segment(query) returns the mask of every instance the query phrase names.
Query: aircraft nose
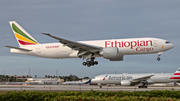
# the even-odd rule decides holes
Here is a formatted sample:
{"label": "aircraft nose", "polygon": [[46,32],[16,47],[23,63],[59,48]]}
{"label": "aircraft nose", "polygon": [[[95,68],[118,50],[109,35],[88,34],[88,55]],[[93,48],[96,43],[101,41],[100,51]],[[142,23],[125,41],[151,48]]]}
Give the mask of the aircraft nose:
{"label": "aircraft nose", "polygon": [[[175,46],[173,44],[168,41],[166,41],[165,48],[167,50],[171,49]],[[164,46],[161,47],[164,48]]]}
{"label": "aircraft nose", "polygon": [[[165,49],[168,50],[173,48],[174,46],[172,43],[166,40],[165,43]],[[164,48],[163,44],[162,47],[163,48]]]}
{"label": "aircraft nose", "polygon": [[97,79],[91,79],[91,83],[94,84],[92,83],[97,83]]}
{"label": "aircraft nose", "polygon": [[175,46],[173,44],[169,44],[169,48],[171,49]]}
{"label": "aircraft nose", "polygon": [[94,78],[93,80],[92,78],[90,83],[94,83]]}

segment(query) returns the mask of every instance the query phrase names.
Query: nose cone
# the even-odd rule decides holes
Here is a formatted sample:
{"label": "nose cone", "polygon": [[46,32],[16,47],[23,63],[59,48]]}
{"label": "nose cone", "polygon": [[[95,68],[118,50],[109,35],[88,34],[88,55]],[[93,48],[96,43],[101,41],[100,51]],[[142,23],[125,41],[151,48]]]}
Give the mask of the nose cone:
{"label": "nose cone", "polygon": [[171,44],[168,45],[168,48],[171,49],[175,46],[171,43]]}
{"label": "nose cone", "polygon": [[101,82],[102,81],[96,78],[92,79],[91,78],[91,83],[94,84]]}
{"label": "nose cone", "polygon": [[171,42],[167,41],[165,41],[165,47],[162,46],[162,48],[165,48],[165,50],[168,50],[173,48],[174,46]]}
{"label": "nose cone", "polygon": [[95,79],[91,79],[91,83],[96,83],[94,82],[95,80]]}

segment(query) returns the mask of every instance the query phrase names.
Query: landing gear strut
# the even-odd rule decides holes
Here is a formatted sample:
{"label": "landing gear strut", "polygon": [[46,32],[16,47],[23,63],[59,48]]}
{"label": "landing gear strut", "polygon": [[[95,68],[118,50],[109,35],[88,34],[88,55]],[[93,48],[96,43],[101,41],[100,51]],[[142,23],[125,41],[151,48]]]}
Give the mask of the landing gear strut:
{"label": "landing gear strut", "polygon": [[85,67],[87,64],[88,67],[93,66],[98,64],[98,62],[93,60],[96,58],[91,58],[90,62],[88,58],[87,61],[82,63]]}
{"label": "landing gear strut", "polygon": [[102,88],[101,84],[99,87]]}
{"label": "landing gear strut", "polygon": [[158,56],[157,60],[160,61],[161,60],[160,57],[162,53],[163,55],[163,52],[159,52],[158,55]]}

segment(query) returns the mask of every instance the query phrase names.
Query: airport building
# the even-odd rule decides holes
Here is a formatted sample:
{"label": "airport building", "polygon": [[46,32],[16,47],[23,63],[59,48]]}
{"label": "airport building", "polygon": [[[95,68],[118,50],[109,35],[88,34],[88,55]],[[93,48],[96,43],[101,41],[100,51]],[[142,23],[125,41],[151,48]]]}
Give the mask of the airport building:
{"label": "airport building", "polygon": [[52,84],[53,85],[59,85],[64,83],[64,79],[54,78],[49,78],[41,77],[38,77],[34,78],[27,78],[27,81],[25,82],[29,82],[30,85],[42,84],[43,86],[43,84],[48,85]]}

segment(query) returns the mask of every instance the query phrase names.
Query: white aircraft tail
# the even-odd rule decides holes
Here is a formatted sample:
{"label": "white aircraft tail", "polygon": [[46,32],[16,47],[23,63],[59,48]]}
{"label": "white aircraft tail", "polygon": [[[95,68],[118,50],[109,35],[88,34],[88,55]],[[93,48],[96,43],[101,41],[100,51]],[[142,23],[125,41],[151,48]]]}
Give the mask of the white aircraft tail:
{"label": "white aircraft tail", "polygon": [[178,70],[174,73],[173,77],[169,78],[172,79],[180,79],[180,68],[178,68]]}
{"label": "white aircraft tail", "polygon": [[10,25],[15,36],[20,47],[22,46],[29,45],[34,45],[39,43],[29,34],[16,22],[14,21],[9,21]]}
{"label": "white aircraft tail", "polygon": [[176,75],[178,75],[176,74],[180,75],[180,68],[178,68],[178,70],[173,74]]}

